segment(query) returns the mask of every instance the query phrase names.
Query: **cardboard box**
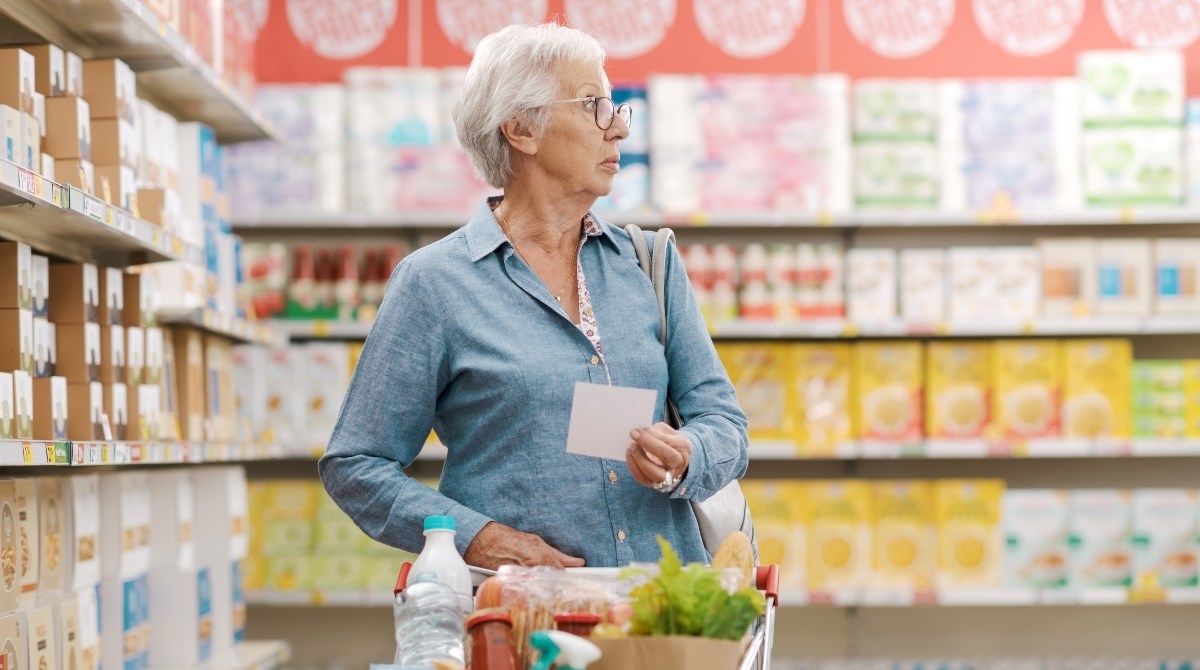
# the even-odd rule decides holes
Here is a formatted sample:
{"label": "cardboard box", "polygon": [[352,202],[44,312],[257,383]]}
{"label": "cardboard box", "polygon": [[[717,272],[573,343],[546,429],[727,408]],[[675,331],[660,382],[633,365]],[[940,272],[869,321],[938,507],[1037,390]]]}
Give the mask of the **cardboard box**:
{"label": "cardboard box", "polygon": [[1076,588],[1127,588],[1133,584],[1133,575],[1132,506],[1129,492],[1117,490],[1073,490],[1070,495],[1070,521],[1071,567],[1070,584]]}
{"label": "cardboard box", "polygon": [[159,440],[159,430],[161,426],[161,401],[160,388],[156,385],[142,384],[138,386],[129,385],[129,420],[131,424],[130,433],[133,440]]}
{"label": "cardboard box", "polygon": [[235,591],[240,591],[239,571],[233,566],[246,556],[248,545],[247,493],[244,470],[240,467],[214,467],[196,470],[192,475],[196,501],[205,501],[195,509],[196,546],[198,563],[209,567],[212,591],[212,640],[214,654],[220,653],[232,646],[240,610],[235,604]]}
{"label": "cardboard box", "polygon": [[1125,339],[1067,340],[1063,345],[1064,357],[1064,393],[1062,409],[1062,437],[1098,440],[1113,439],[1120,440],[1130,437],[1131,413],[1130,409],[1132,353],[1131,342]]}
{"label": "cardboard box", "polygon": [[1003,555],[1002,502],[1005,490],[1004,480],[955,480],[947,479],[934,482],[935,523],[937,527],[939,566],[937,578],[941,589],[968,588],[992,588],[1000,586]]}
{"label": "cardboard box", "polygon": [[33,322],[34,344],[34,366],[33,375],[37,378],[45,378],[51,376],[49,359],[50,339],[50,322],[43,318],[34,317]]}
{"label": "cardboard box", "polygon": [[66,58],[63,50],[54,44],[42,44],[21,47],[33,56],[35,64],[35,70],[34,87],[37,92],[47,97],[60,97],[66,95]]}
{"label": "cardboard box", "polygon": [[56,376],[33,380],[34,402],[34,439],[60,441],[69,439],[68,432],[69,403],[68,384],[66,378]]}
{"label": "cardboard box", "polygon": [[142,328],[134,326],[126,328],[126,361],[127,369],[125,382],[132,386],[143,384],[145,372],[145,332]]}
{"label": "cardboard box", "polygon": [[133,170],[124,166],[112,166],[96,165],[95,170],[97,182],[98,195],[109,204],[130,212],[137,210],[135,178]]}
{"label": "cardboard box", "polygon": [[0,372],[0,439],[10,439],[14,437],[16,427],[15,392],[12,372]]}
{"label": "cardboard box", "polygon": [[1184,101],[1186,93],[1184,56],[1175,50],[1128,49],[1124,50],[1091,50],[1079,52],[1076,57],[1077,76],[1080,86],[1081,116],[1085,123],[1094,122],[1101,124],[1180,124],[1184,117]]}
{"label": "cardboard box", "polygon": [[171,610],[174,616],[164,619],[156,619],[150,653],[152,667],[189,667],[202,661],[211,653],[212,611],[212,589],[208,571],[198,567],[195,556],[194,495],[191,473],[184,468],[154,474],[149,480],[152,506],[150,590],[152,611]]}
{"label": "cardboard box", "polygon": [[40,93],[34,93],[34,105],[35,109],[33,116],[37,121],[39,130],[39,134],[37,147],[40,153],[42,145],[42,140],[45,138],[47,130],[47,121],[45,107],[46,96]]}
{"label": "cardboard box", "polygon": [[162,378],[159,385],[162,409],[162,421],[160,427],[160,439],[167,441],[178,441],[182,440],[179,416],[178,389],[176,375],[176,364],[174,348],[174,333],[169,329],[163,328],[163,355]]}
{"label": "cardboard box", "polygon": [[67,96],[84,97],[84,84],[83,61],[81,57],[74,53],[66,50],[65,55],[66,85],[65,92]]}
{"label": "cardboard box", "polygon": [[72,597],[59,602],[56,606],[58,637],[58,651],[61,667],[65,669],[84,667],[81,653],[79,623],[79,604],[77,598]]}
{"label": "cardboard box", "polygon": [[99,324],[104,325],[123,325],[124,309],[124,274],[120,268],[99,268],[98,272],[100,292],[102,296],[99,312]]}
{"label": "cardboard box", "polygon": [[89,161],[73,159],[65,160],[58,159],[56,163],[56,177],[60,183],[72,186],[90,195],[96,196],[95,183],[95,173],[93,164]]}
{"label": "cardboard box", "polygon": [[22,630],[26,634],[28,663],[27,668],[48,669],[58,668],[58,653],[55,626],[54,608],[49,605],[29,611],[24,617],[24,626]]}
{"label": "cardboard box", "polygon": [[79,606],[79,632],[81,664],[81,670],[99,670],[101,653],[100,642],[100,635],[99,586],[82,589],[76,593]]}
{"label": "cardboard box", "polygon": [[1049,316],[1089,316],[1094,310],[1097,288],[1096,255],[1094,239],[1086,238],[1038,239],[1037,246],[1041,254],[1042,276],[1042,314]]}
{"label": "cardboard box", "polygon": [[59,325],[69,324],[98,323],[100,299],[99,278],[97,267],[89,263],[80,264],[64,263],[50,264],[50,289],[51,293],[49,319]]}
{"label": "cardboard box", "polygon": [[27,647],[22,634],[21,616],[18,612],[0,618],[0,652],[6,660],[5,666],[21,669],[27,668]]}
{"label": "cardboard box", "polygon": [[1152,251],[1150,239],[1100,239],[1095,242],[1098,275],[1097,282],[1096,313],[1100,315],[1148,315],[1151,310],[1153,286],[1152,271]]}
{"label": "cardboard box", "polygon": [[1024,340],[1000,340],[993,342],[992,414],[996,435],[1002,439],[1021,440],[1058,437],[1060,433],[1060,411],[1063,386],[1062,366],[1064,362],[1060,341],[1028,339]]}
{"label": "cardboard box", "polygon": [[1061,588],[1070,585],[1069,500],[1066,491],[1044,490],[1010,490],[1005,493],[1003,504],[1003,515],[1005,530],[1005,586],[1011,588]]}
{"label": "cardboard box", "polygon": [[67,537],[68,517],[69,510],[63,497],[63,479],[58,477],[40,477],[37,481],[39,524],[38,528],[40,552],[39,581],[39,598],[43,600],[55,596],[64,589],[68,565],[71,554],[69,550],[70,545]]}
{"label": "cardboard box", "polygon": [[0,555],[3,569],[0,575],[0,614],[14,611],[19,607],[21,590],[20,567],[20,543],[17,506],[16,505],[16,488],[14,480],[0,480]]}
{"label": "cardboard box", "polygon": [[33,255],[29,246],[25,243],[4,241],[0,243],[0,309],[32,309],[34,301],[33,291],[34,285]]}
{"label": "cardboard box", "polygon": [[811,590],[832,591],[865,587],[871,569],[871,485],[865,482],[855,481],[814,481],[803,484],[801,494],[806,514],[808,555],[807,570]]}
{"label": "cardboard box", "polygon": [[853,415],[857,434],[865,441],[880,440],[891,443],[920,440],[924,433],[923,407],[924,351],[919,342],[870,342],[857,344],[853,352],[854,377],[851,385],[856,391]]}
{"label": "cardboard box", "polygon": [[13,163],[19,163],[23,153],[23,147],[24,137],[21,124],[22,115],[19,109],[5,105],[0,105],[0,119],[1,123],[0,130],[2,132],[3,148],[2,158]]}
{"label": "cardboard box", "polygon": [[124,324],[127,328],[135,326],[144,328],[157,326],[157,313],[159,301],[158,290],[153,273],[132,273],[124,275],[124,283],[125,303],[128,307],[125,312],[125,320]]}
{"label": "cardboard box", "polygon": [[[204,338],[202,332],[189,328],[181,328],[173,331],[175,363],[176,392],[182,440],[205,440],[204,422],[206,411],[206,382],[204,362]],[[281,402],[284,397],[290,398],[295,395],[293,385],[291,394],[280,397]],[[304,415],[300,412],[301,421]],[[280,370],[289,369],[284,366]]]}
{"label": "cardboard box", "polygon": [[900,270],[899,274],[900,292],[900,306],[902,315],[907,321],[928,324],[935,324],[944,320],[947,312],[947,261],[945,249],[902,249],[900,253]]}
{"label": "cardboard box", "polygon": [[897,257],[894,249],[852,249],[847,254],[847,315],[852,322],[876,322],[890,320],[896,317],[897,283]]}
{"label": "cardboard box", "polygon": [[161,328],[152,327],[145,329],[145,362],[144,383],[158,385],[162,382],[163,366],[163,341],[164,335]]}
{"label": "cardboard box", "polygon": [[20,370],[31,374],[34,370],[34,342],[33,319],[31,310],[15,309],[0,309],[0,359],[0,370]]}
{"label": "cardboard box", "polygon": [[104,580],[101,586],[101,619],[104,623],[99,641],[102,667],[148,668],[148,655],[151,638],[149,624],[149,582],[146,574],[126,580],[113,578]]}
{"label": "cardboard box", "polygon": [[35,254],[31,254],[31,302],[35,317],[48,318],[49,290],[49,261],[48,257]]}
{"label": "cardboard box", "polygon": [[94,474],[74,475],[64,479],[70,495],[73,514],[72,532],[74,537],[71,546],[73,554],[73,589],[77,591],[95,587],[100,581],[101,504],[99,475]]}
{"label": "cardboard box", "polygon": [[114,383],[105,386],[104,409],[108,419],[113,438],[117,441],[127,441],[137,436],[129,430],[130,415],[129,406],[129,394],[128,387],[122,383]]}
{"label": "cardboard box", "polygon": [[100,381],[107,385],[118,383],[127,383],[127,362],[125,353],[126,343],[126,336],[125,329],[119,325],[100,326],[101,336],[101,358]]}
{"label": "cardboard box", "polygon": [[1180,489],[1141,489],[1133,492],[1134,588],[1194,588],[1200,585],[1200,550],[1195,541],[1200,523],[1200,508],[1195,491]]}
{"label": "cardboard box", "polygon": [[31,609],[37,604],[40,563],[39,513],[37,483],[34,478],[22,477],[15,480],[15,497],[18,520],[20,581],[20,605],[22,609]]}
{"label": "cardboard box", "polygon": [[151,501],[148,473],[134,471],[101,475],[100,479],[101,527],[106,531],[102,534],[100,547],[101,555],[102,578],[127,580],[146,574],[150,567]]}
{"label": "cardboard box", "polygon": [[135,130],[133,125],[127,121],[110,118],[91,118],[92,156],[91,160],[98,165],[125,166],[132,169],[136,168],[135,141]]}
{"label": "cardboard box", "polygon": [[72,160],[92,161],[92,136],[90,116],[91,109],[87,101],[79,97],[61,97],[46,99],[46,135],[43,147],[45,152],[59,161]]}
{"label": "cardboard box", "polygon": [[22,135],[21,152],[17,164],[33,173],[39,173],[41,165],[41,151],[42,125],[34,114],[23,114],[21,116],[21,131]]}
{"label": "cardboard box", "polygon": [[138,190],[138,203],[141,217],[147,221],[170,231],[176,231],[181,206],[177,194],[173,191],[161,188],[147,189],[143,188]]}
{"label": "cardboard box", "polygon": [[18,439],[32,439],[33,435],[33,407],[34,406],[32,376],[23,371],[17,370],[13,373],[13,381],[16,415],[14,437]]}
{"label": "cardboard box", "polygon": [[1200,241],[1188,238],[1160,238],[1153,241],[1155,261],[1154,276],[1156,277],[1154,309],[1157,314],[1193,314],[1200,313]]}
{"label": "cardboard box", "polygon": [[68,383],[68,405],[71,409],[68,419],[68,436],[71,441],[97,441],[105,439],[102,423],[102,417],[104,405],[104,387],[98,381],[88,383]]}
{"label": "cardboard box", "polygon": [[33,95],[35,91],[36,67],[34,56],[26,50],[15,48],[0,49],[0,83],[0,104],[15,108],[23,113],[34,114]]}
{"label": "cardboard box", "polygon": [[67,378],[69,383],[97,382],[101,381],[102,358],[102,331],[99,325],[95,323],[60,325],[57,328],[57,345],[60,359],[56,371],[59,375]]}
{"label": "cardboard box", "polygon": [[133,71],[120,59],[95,59],[84,61],[83,68],[84,95],[92,108],[93,118],[112,119],[122,119],[131,123],[135,120],[136,97],[136,80]]}
{"label": "cardboard box", "polygon": [[52,322],[48,322],[47,327],[48,367],[50,375],[53,376],[57,374],[58,357],[57,336],[57,325]]}
{"label": "cardboard box", "polygon": [[54,158],[48,155],[43,153],[40,173],[46,180],[57,182],[57,164]]}
{"label": "cardboard box", "polygon": [[992,346],[987,342],[954,342],[936,341],[928,344],[926,352],[926,389],[925,408],[926,436],[936,439],[983,439],[991,424]]}

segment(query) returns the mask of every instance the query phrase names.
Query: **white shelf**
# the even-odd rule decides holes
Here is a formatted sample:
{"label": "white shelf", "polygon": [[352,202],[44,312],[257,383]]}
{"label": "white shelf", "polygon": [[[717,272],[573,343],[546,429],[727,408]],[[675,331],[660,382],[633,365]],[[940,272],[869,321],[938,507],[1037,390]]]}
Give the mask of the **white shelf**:
{"label": "white shelf", "polygon": [[368,607],[373,608],[392,607],[393,601],[390,592],[356,591],[344,592],[320,590],[304,591],[253,591],[245,593],[247,604],[252,605],[279,607]]}
{"label": "white shelf", "polygon": [[85,58],[116,57],[125,60],[138,74],[138,95],[160,105],[182,120],[200,121],[214,128],[220,142],[272,139],[272,132],[263,116],[238,92],[230,87],[183,37],[168,26],[141,0],[0,0],[0,12],[10,17],[30,33],[78,53]]}
{"label": "white shelf", "polygon": [[263,445],[242,443],[192,442],[96,442],[71,442],[69,446],[71,455],[70,464],[76,466],[132,465],[178,465],[208,463],[229,463],[280,460],[295,456],[276,445]]}
{"label": "white shelf", "polygon": [[984,607],[1089,606],[1150,605],[1200,605],[1200,588],[1170,589],[1153,592],[1138,592],[1121,588],[1109,589],[998,589],[968,589],[915,591],[905,590],[844,590],[833,592],[812,592],[801,590],[781,590],[780,605],[784,607],[962,607]]}
{"label": "white shelf", "polygon": [[[602,218],[620,227],[632,223],[647,228],[656,228],[664,225],[679,228],[813,228],[817,229],[880,228],[927,228],[960,227],[1174,225],[1200,225],[1200,210],[1184,208],[1098,208],[1056,212],[999,213],[931,210],[860,210],[842,213],[766,212],[702,212],[671,214],[643,212],[600,214]],[[470,212],[410,211],[398,213],[373,213],[351,212],[319,213],[305,212],[250,215],[236,218],[234,225],[241,228],[392,229],[455,229],[465,225]]]}
{"label": "white shelf", "polygon": [[274,319],[268,322],[273,330],[291,339],[340,339],[349,340],[366,339],[372,326],[372,322],[354,321]]}
{"label": "white shelf", "polygon": [[112,266],[124,266],[154,261],[186,259],[203,263],[203,252],[157,226],[135,217],[131,213],[110,205],[71,186],[55,183],[8,161],[0,160],[0,236],[24,241],[43,253]]}
{"label": "white shelf", "polygon": [[191,326],[241,342],[279,346],[285,346],[288,341],[288,336],[269,325],[221,314],[209,309],[198,308],[187,310],[170,310],[160,311],[157,316],[160,322],[166,324]]}
{"label": "white shelf", "polygon": [[231,650],[216,654],[207,662],[197,667],[197,670],[272,670],[283,667],[289,661],[291,653],[289,643],[282,641],[248,641],[235,644]]}
{"label": "white shelf", "polygon": [[60,442],[37,440],[0,440],[0,467],[47,466],[66,466],[71,464],[71,453],[70,444],[64,440]]}

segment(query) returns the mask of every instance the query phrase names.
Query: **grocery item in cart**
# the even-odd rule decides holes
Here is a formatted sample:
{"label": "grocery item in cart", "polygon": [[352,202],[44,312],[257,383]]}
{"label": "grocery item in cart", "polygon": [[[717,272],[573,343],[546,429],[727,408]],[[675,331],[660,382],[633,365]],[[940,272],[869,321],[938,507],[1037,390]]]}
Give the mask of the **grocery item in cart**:
{"label": "grocery item in cart", "polygon": [[427,581],[408,585],[394,606],[396,646],[395,664],[399,666],[426,666],[436,661],[464,662],[464,616],[459,604],[458,594],[451,588],[438,582]]}
{"label": "grocery item in cart", "polygon": [[472,583],[469,569],[457,551],[454,541],[456,533],[456,520],[449,516],[428,516],[424,522],[425,545],[413,565],[409,579],[409,583],[435,582],[445,585],[458,594],[460,606],[464,614],[469,614],[474,608],[474,600],[472,594]]}

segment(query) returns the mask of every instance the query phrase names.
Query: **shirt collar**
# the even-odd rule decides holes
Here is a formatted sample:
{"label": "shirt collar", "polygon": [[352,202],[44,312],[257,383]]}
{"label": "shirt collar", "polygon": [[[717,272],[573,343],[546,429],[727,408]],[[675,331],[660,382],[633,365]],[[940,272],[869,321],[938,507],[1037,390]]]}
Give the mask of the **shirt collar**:
{"label": "shirt collar", "polygon": [[[472,262],[477,262],[508,242],[493,212],[493,207],[502,200],[502,196],[492,196],[483,201],[476,209],[465,229],[466,240]],[[604,237],[618,253],[621,253],[621,248],[613,233],[612,226],[601,220],[589,211],[583,219],[583,234],[588,237]]]}

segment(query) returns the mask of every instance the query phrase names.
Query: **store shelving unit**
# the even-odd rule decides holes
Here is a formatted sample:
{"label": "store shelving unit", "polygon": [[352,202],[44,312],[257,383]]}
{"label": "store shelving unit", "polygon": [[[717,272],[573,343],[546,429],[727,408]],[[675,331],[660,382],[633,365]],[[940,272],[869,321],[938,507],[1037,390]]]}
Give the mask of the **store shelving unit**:
{"label": "store shelving unit", "polygon": [[[774,211],[666,213],[643,212],[600,214],[602,218],[616,225],[622,226],[633,223],[645,228],[661,227],[730,229],[783,228],[850,229],[994,227],[1164,225],[1200,225],[1200,211],[1186,208],[1097,208],[1055,212],[961,212],[926,209],[896,210],[860,210],[836,213],[814,213]],[[294,229],[300,228],[318,230],[363,229],[384,231],[414,229],[454,229],[465,225],[470,213],[432,211],[426,212],[409,211],[385,214],[354,212],[337,213],[285,212],[247,216],[235,219],[234,226],[247,230]]]}
{"label": "store shelving unit", "polygon": [[291,657],[290,645],[281,641],[249,641],[236,644],[231,650],[214,656],[206,663],[198,666],[196,670],[271,670],[284,667]]}
{"label": "store shelving unit", "polygon": [[158,312],[158,320],[164,324],[190,326],[240,342],[278,346],[285,346],[288,340],[287,334],[267,325],[240,318],[236,318],[207,309],[198,308],[183,310],[167,310]]}
{"label": "store shelving unit", "polygon": [[0,440],[0,467],[87,466],[158,465],[180,465],[210,463],[231,463],[288,459],[296,456],[277,445],[242,443],[149,441],[112,442],[94,441]]}
{"label": "store shelving unit", "polygon": [[221,143],[274,138],[269,124],[253,105],[227,83],[178,32],[165,23],[141,0],[1,0],[0,13],[9,19],[8,33],[15,36],[7,42],[18,43],[41,37],[88,58],[117,57],[126,61],[137,72],[139,95],[158,104],[181,120],[202,122],[213,127]]}

